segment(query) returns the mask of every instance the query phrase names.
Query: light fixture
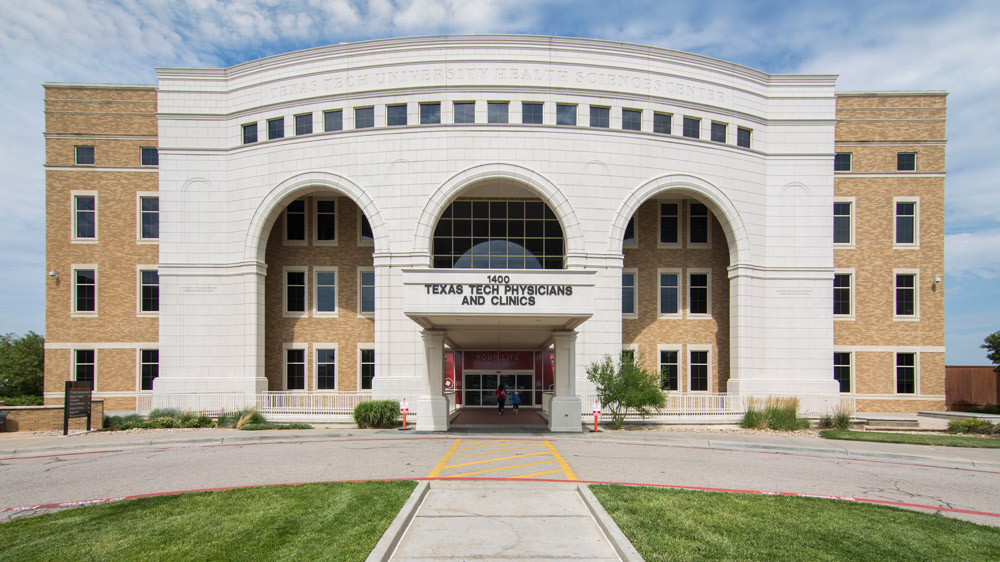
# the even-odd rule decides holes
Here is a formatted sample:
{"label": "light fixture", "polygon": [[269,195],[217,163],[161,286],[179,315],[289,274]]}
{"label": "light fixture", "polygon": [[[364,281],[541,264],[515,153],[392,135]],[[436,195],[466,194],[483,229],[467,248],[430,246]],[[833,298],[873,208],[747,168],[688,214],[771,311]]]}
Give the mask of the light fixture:
{"label": "light fixture", "polygon": [[58,279],[59,278],[59,274],[55,269],[48,271],[48,276],[52,278]]}
{"label": "light fixture", "polygon": [[941,276],[939,275],[935,275],[933,279],[933,282],[936,284],[941,282],[942,280]]}

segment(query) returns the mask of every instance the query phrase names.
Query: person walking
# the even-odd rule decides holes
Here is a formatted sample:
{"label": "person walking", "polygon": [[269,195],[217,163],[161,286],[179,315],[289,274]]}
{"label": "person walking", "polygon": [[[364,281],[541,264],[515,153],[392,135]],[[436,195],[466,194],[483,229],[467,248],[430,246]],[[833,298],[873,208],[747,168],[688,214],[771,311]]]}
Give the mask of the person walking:
{"label": "person walking", "polygon": [[518,413],[519,405],[520,401],[519,392],[514,391],[512,399],[512,408],[515,415],[519,414]]}
{"label": "person walking", "polygon": [[495,392],[499,411],[499,415],[503,415],[506,398],[506,390],[504,385],[501,383]]}

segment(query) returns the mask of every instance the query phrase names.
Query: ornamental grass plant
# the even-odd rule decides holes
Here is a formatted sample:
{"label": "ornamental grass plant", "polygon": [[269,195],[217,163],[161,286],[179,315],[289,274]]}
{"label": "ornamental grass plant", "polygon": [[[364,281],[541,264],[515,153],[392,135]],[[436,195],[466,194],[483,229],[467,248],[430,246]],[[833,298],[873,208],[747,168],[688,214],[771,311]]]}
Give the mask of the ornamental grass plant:
{"label": "ornamental grass plant", "polygon": [[750,397],[747,403],[747,410],[740,422],[741,427],[752,429],[768,429],[786,431],[792,431],[809,428],[810,424],[807,419],[798,417],[798,411],[799,401],[797,397],[769,397],[765,400],[755,397]]}
{"label": "ornamental grass plant", "polygon": [[399,402],[392,400],[379,400],[375,401],[365,401],[358,404],[353,411],[353,418],[358,427],[362,429],[367,428],[394,428],[398,419],[400,414],[399,407]]}

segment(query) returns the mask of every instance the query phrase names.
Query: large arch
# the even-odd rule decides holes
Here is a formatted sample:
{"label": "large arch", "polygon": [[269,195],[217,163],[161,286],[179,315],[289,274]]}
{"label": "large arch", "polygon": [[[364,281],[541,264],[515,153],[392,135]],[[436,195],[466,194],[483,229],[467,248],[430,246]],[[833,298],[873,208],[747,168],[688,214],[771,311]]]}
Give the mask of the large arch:
{"label": "large arch", "polygon": [[271,230],[285,203],[295,199],[299,194],[311,191],[318,187],[332,189],[347,196],[358,206],[368,220],[373,232],[375,249],[387,249],[388,241],[383,219],[375,204],[365,191],[351,180],[340,175],[329,172],[313,171],[295,175],[283,181],[270,190],[260,201],[247,229],[245,238],[244,259],[264,263],[267,243],[267,235]]}
{"label": "large arch", "polygon": [[668,174],[651,179],[634,189],[619,207],[618,211],[614,218],[609,235],[608,250],[612,253],[622,253],[623,235],[629,220],[643,203],[665,192],[694,196],[703,201],[720,220],[721,225],[726,235],[730,251],[730,265],[752,263],[753,251],[749,237],[737,208],[725,193],[712,183],[694,176],[683,174]]}
{"label": "large arch", "polygon": [[501,163],[491,163],[474,166],[454,175],[441,185],[431,196],[418,218],[415,235],[414,248],[416,253],[431,255],[431,242],[437,221],[449,204],[453,201],[467,188],[484,180],[493,179],[505,179],[517,181],[537,193],[557,217],[563,230],[565,256],[585,252],[585,245],[579,220],[568,199],[556,185],[543,176],[531,170],[517,165]]}

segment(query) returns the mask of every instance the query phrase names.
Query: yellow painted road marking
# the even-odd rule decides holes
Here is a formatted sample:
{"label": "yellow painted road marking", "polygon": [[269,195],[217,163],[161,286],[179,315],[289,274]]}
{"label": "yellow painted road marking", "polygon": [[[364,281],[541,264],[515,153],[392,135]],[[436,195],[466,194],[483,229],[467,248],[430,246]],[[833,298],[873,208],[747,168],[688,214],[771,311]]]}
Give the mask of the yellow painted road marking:
{"label": "yellow painted road marking", "polygon": [[516,476],[511,477],[511,479],[520,479],[529,478],[551,474],[559,473],[563,473],[562,469],[554,470],[534,473]]}
{"label": "yellow painted road marking", "polygon": [[507,445],[537,443],[537,441],[515,441],[498,440],[494,441],[482,441],[466,442],[470,444],[461,447],[461,450],[467,450],[476,448],[491,447],[498,445]]}
{"label": "yellow painted road marking", "polygon": [[[556,470],[549,470],[527,474],[507,476],[506,479],[523,479],[546,475],[563,474],[566,480],[574,481],[578,479],[566,461],[549,441],[490,440],[476,441],[457,439],[430,473],[429,478],[456,478],[515,470],[524,467],[556,463],[561,467]],[[461,473],[444,473],[455,468],[479,466],[482,469]],[[519,454],[506,454],[514,451],[529,450],[543,447],[542,451]],[[536,462],[515,462],[529,457],[542,457]],[[455,463],[454,461],[474,457],[478,459]],[[509,464],[512,460],[516,464]],[[526,445],[520,447],[514,445]],[[505,456],[494,456],[501,454]]]}
{"label": "yellow painted road marking", "polygon": [[553,455],[563,468],[568,481],[576,481],[577,478],[569,466],[557,450],[553,447],[549,441],[545,441],[545,443],[551,451]]}
{"label": "yellow painted road marking", "polygon": [[518,455],[514,455],[492,459],[488,459],[463,463],[445,466],[443,468],[447,469],[495,462],[514,459],[549,454],[545,451],[541,452]]}
{"label": "yellow painted road marking", "polygon": [[452,458],[462,458],[466,457],[486,455],[491,454],[502,452],[533,449],[543,445],[541,444],[535,444],[537,445],[526,447],[519,447],[495,450],[484,451],[462,455],[453,455]]}
{"label": "yellow painted road marking", "polygon": [[[509,465],[488,469],[452,475],[449,477],[464,477],[477,474],[483,474],[487,473],[530,466],[534,466],[542,464],[557,462],[553,460],[545,460],[543,461],[513,465]],[[561,470],[556,472],[562,472]],[[509,478],[515,478],[514,476]]]}
{"label": "yellow painted road marking", "polygon": [[458,447],[462,440],[460,439],[456,439],[452,446],[438,464],[434,468],[430,474],[428,478],[433,478],[437,477],[443,468],[447,461]]}

